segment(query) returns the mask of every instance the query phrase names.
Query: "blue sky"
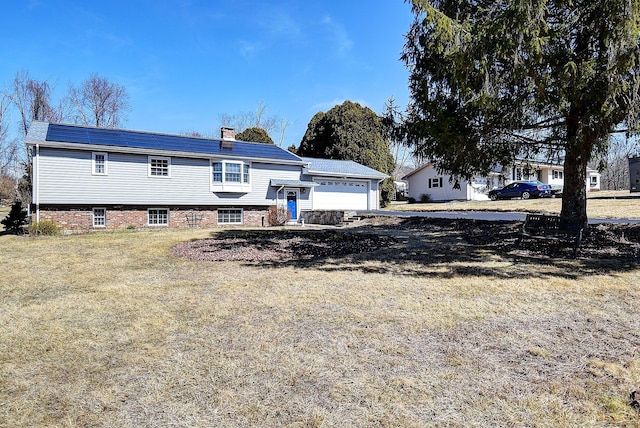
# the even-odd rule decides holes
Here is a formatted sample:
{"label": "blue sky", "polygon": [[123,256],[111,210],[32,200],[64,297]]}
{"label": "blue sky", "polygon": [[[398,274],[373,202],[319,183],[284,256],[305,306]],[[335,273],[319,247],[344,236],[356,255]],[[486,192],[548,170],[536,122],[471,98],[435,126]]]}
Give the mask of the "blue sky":
{"label": "blue sky", "polygon": [[35,80],[47,80],[55,85],[55,98],[63,97],[70,82],[77,86],[93,72],[126,87],[130,97],[131,110],[123,128],[172,133],[192,131],[218,135],[220,115],[253,111],[260,102],[266,105],[266,116],[279,116],[291,122],[283,146],[298,145],[313,114],[349,100],[365,105],[380,114],[388,97],[393,96],[402,107],[408,101],[407,70],[399,59],[404,39],[411,21],[410,5],[401,0],[279,0],[250,1],[148,0],[73,1],[55,0],[11,0],[4,6],[0,37],[0,87],[8,87],[19,70],[27,70]]}

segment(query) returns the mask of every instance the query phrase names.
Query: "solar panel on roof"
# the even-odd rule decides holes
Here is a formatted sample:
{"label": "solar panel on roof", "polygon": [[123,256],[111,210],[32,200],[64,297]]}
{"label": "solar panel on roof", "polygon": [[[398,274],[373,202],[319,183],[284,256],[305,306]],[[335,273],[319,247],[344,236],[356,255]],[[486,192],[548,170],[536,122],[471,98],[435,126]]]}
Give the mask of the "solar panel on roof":
{"label": "solar panel on roof", "polygon": [[[76,126],[53,124],[49,124],[45,141],[55,141],[68,143],[102,145],[106,146],[177,151],[212,155],[223,154],[220,148],[220,140],[203,139],[164,134],[157,134],[135,131],[117,130],[98,128],[87,128]],[[274,145],[234,141],[230,154],[237,156],[255,157],[276,160],[299,161],[298,157]],[[229,153],[226,149],[224,153]]]}

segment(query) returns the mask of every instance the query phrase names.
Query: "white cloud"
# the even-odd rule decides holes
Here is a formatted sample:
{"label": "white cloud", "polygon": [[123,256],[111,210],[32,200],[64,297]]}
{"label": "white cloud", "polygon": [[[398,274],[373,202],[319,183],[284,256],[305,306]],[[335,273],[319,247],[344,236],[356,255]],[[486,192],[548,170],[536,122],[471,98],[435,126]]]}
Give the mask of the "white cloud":
{"label": "white cloud", "polygon": [[302,32],[299,24],[291,15],[283,11],[274,11],[269,14],[269,18],[264,21],[264,26],[270,34],[276,37],[293,38],[301,37],[300,36]]}
{"label": "white cloud", "polygon": [[336,53],[340,56],[346,56],[351,50],[353,46],[353,42],[345,28],[342,24],[336,22],[329,16],[325,16],[322,21],[322,24],[329,30],[329,37],[334,46]]}
{"label": "white cloud", "polygon": [[240,40],[237,42],[239,49],[238,47],[238,52],[242,57],[246,59],[250,59],[255,56],[256,53],[262,49],[261,43],[247,41],[245,40]]}

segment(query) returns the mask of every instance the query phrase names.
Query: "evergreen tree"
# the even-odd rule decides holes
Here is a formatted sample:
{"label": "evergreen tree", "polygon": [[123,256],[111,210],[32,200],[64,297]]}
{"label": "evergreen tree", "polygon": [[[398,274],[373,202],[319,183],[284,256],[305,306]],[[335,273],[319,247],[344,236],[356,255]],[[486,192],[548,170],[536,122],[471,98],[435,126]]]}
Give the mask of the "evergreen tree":
{"label": "evergreen tree", "polygon": [[531,0],[466,1],[452,0],[413,0],[414,21],[409,31],[402,57],[410,71],[410,88],[412,101],[408,108],[407,132],[415,151],[424,158],[433,160],[440,169],[464,178],[487,172],[496,165],[510,165],[518,155],[529,159],[542,154],[552,159],[564,159],[565,180],[561,216],[586,218],[586,167],[593,156],[606,150],[611,134],[622,127],[634,132],[638,124],[640,81],[640,2],[624,0]]}
{"label": "evergreen tree", "polygon": [[27,223],[27,213],[22,207],[22,203],[18,200],[13,204],[9,213],[0,223],[4,225],[6,231],[10,233],[14,233],[18,234],[23,232],[23,228]]}
{"label": "evergreen tree", "polygon": [[269,144],[275,144],[269,135],[264,129],[256,127],[246,128],[243,132],[236,134],[236,140],[249,142],[253,142]]}
{"label": "evergreen tree", "polygon": [[[297,156],[303,156],[341,160],[352,160],[359,163],[391,176],[395,165],[387,133],[387,128],[380,117],[370,109],[346,100],[343,104],[334,107],[325,113],[319,111],[309,122],[307,130],[296,152]],[[393,190],[393,182],[390,177],[382,183],[381,192],[381,200],[384,205],[390,201]]]}

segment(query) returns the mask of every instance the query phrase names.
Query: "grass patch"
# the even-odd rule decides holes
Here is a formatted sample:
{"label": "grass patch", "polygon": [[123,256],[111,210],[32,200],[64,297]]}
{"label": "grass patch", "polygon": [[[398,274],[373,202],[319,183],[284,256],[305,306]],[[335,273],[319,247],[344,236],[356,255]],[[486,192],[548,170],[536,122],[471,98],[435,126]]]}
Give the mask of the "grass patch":
{"label": "grass patch", "polygon": [[[539,199],[519,200],[515,199],[494,201],[460,201],[406,204],[391,204],[386,209],[393,211],[487,211],[510,212],[537,212],[553,214],[559,214],[561,210],[562,200],[558,198],[541,198]],[[589,218],[618,218],[622,219],[633,218],[640,218],[638,207],[640,203],[640,193],[631,193],[627,191],[602,191],[587,193],[587,214]]]}
{"label": "grass patch", "polygon": [[638,426],[640,415],[624,403],[630,392],[640,386],[640,319],[637,302],[640,297],[640,270],[633,262],[609,269],[589,267],[584,260],[540,260],[470,246],[451,230],[430,230],[419,224],[414,229],[398,230],[386,225],[374,230],[395,235],[395,244],[366,254],[322,258],[303,266],[293,263],[269,264],[242,261],[204,262],[173,256],[170,250],[180,243],[213,236],[209,230],[104,233],[40,238],[0,236],[2,276],[0,280],[0,426],[112,426],[129,427],[182,426],[340,426],[535,426],[554,427],[603,425]]}
{"label": "grass patch", "polygon": [[[0,221],[4,219],[8,214],[10,211],[11,206],[0,206]],[[4,226],[5,225],[0,223],[0,231],[4,231],[5,230]]]}

